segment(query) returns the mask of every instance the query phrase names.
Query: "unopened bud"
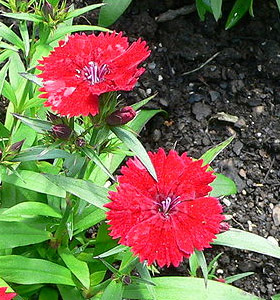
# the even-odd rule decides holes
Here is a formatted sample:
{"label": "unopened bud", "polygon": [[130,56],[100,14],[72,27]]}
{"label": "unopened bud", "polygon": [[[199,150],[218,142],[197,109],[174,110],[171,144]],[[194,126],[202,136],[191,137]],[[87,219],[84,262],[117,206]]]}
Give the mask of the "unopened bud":
{"label": "unopened bud", "polygon": [[77,138],[75,142],[77,146],[82,148],[83,147],[86,145],[86,141],[82,138]]}
{"label": "unopened bud", "polygon": [[47,1],[45,1],[42,7],[42,11],[45,17],[48,18],[50,16],[52,19],[54,15],[54,13],[53,6]]}
{"label": "unopened bud", "polygon": [[132,283],[131,277],[127,275],[124,275],[122,278],[122,282],[126,285],[128,285]]}
{"label": "unopened bud", "polygon": [[226,280],[223,278],[216,278],[216,281],[223,283],[226,283]]}
{"label": "unopened bud", "polygon": [[131,107],[129,106],[127,106],[117,110],[108,116],[106,120],[107,124],[112,126],[123,125],[127,123],[133,119],[136,115],[136,111]]}
{"label": "unopened bud", "polygon": [[62,121],[60,117],[50,112],[46,112],[48,113],[46,115],[48,120],[54,124],[62,123]]}
{"label": "unopened bud", "polygon": [[52,132],[54,136],[60,139],[67,140],[70,136],[72,132],[72,129],[68,126],[64,124],[57,124],[52,126]]}
{"label": "unopened bud", "polygon": [[22,140],[11,145],[10,149],[9,150],[13,152],[18,152],[20,151],[23,144],[25,140],[24,138],[23,140]]}
{"label": "unopened bud", "polygon": [[224,232],[229,230],[230,226],[229,224],[225,222],[221,222],[220,225],[220,233]]}

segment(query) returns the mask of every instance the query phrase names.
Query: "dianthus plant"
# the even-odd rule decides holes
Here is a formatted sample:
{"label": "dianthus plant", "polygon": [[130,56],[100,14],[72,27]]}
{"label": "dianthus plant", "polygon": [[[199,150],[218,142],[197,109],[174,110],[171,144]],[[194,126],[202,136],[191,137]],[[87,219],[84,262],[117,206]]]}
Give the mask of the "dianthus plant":
{"label": "dianthus plant", "polygon": [[[2,4],[12,12],[5,12],[2,17],[17,19],[13,27],[0,23],[1,51],[0,89],[2,100],[8,105],[4,122],[0,124],[0,154],[1,188],[0,211],[0,299],[60,299],[67,300],[100,299],[104,300],[139,299],[179,300],[184,299],[258,299],[226,283],[235,279],[217,278],[215,271],[219,255],[207,265],[203,251],[217,244],[245,249],[279,257],[280,250],[263,238],[247,232],[230,228],[227,222],[229,218],[224,214],[220,198],[236,192],[235,184],[228,178],[216,172],[208,165],[231,141],[233,137],[210,149],[198,159],[176,151],[161,148],[147,153],[138,138],[138,133],[153,116],[159,113],[167,114],[161,110],[147,110],[142,108],[152,97],[129,106],[124,105],[120,92],[132,90],[145,70],[145,61],[151,53],[148,44],[138,37],[132,41],[121,32],[109,31],[105,28],[89,25],[72,25],[73,18],[103,5],[97,4],[74,10],[73,6],[67,7],[64,2],[8,1],[2,0]],[[185,265],[192,277],[168,277],[151,275],[171,266],[176,267]],[[247,273],[238,275],[236,279],[251,275]]]}

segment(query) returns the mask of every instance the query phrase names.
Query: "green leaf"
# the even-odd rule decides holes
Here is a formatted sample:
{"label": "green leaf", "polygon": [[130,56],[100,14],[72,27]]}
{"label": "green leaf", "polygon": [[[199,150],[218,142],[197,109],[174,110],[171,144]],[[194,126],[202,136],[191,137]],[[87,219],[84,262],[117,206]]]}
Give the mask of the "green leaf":
{"label": "green leaf", "polygon": [[75,286],[71,276],[71,272],[66,268],[62,266],[46,260],[29,258],[21,256],[15,255],[7,255],[5,256],[0,256],[0,277],[9,282],[21,284],[37,284],[41,283],[56,284],[61,284],[66,285]]}
{"label": "green leaf", "polygon": [[99,16],[98,25],[101,26],[107,27],[113,24],[124,12],[127,8],[131,2],[133,0],[103,0],[103,1],[106,5],[101,8]]}
{"label": "green leaf", "polygon": [[126,251],[129,249],[127,246],[121,245],[119,245],[115,247],[103,253],[102,253],[95,257],[93,258],[104,258],[121,252]]}
{"label": "green leaf", "polygon": [[1,96],[2,92],[4,84],[8,69],[10,61],[9,61],[1,68],[0,73],[0,94]]}
{"label": "green leaf", "polygon": [[58,300],[58,294],[57,290],[54,289],[50,287],[43,287],[40,292],[39,297],[39,299],[37,300]]}
{"label": "green leaf", "polygon": [[8,175],[3,173],[2,177],[2,181],[9,183],[16,186],[28,189],[34,191],[59,197],[65,198],[66,196],[66,191],[54,184],[43,175],[39,173],[31,171],[25,170],[18,170],[18,175],[19,173],[20,178],[15,174]]}
{"label": "green leaf", "polygon": [[254,274],[254,272],[246,272],[244,273],[243,273],[231,276],[225,278],[226,283],[229,284],[241,279]]}
{"label": "green leaf", "polygon": [[104,291],[100,300],[122,300],[123,288],[124,290],[122,283],[120,282],[115,281],[117,280],[112,280],[109,285],[108,285]]}
{"label": "green leaf", "polygon": [[6,210],[2,213],[2,215],[15,216],[45,216],[57,218],[61,218],[61,214],[56,211],[51,207],[48,205],[44,203],[36,202],[22,202]]}
{"label": "green leaf", "polygon": [[87,148],[81,148],[81,151],[90,159],[109,177],[114,181],[116,181],[116,180],[109,170],[107,168],[103,163],[99,157],[95,152],[93,149]]}
{"label": "green leaf", "polygon": [[51,235],[49,232],[40,230],[30,227],[24,223],[16,222],[6,222],[0,221],[0,249],[12,248],[22,246],[39,243],[50,239]]}
{"label": "green leaf", "polygon": [[213,189],[210,193],[210,196],[214,197],[218,197],[230,195],[238,193],[237,192],[237,188],[233,180],[221,174],[219,174],[215,173],[216,177],[216,179],[209,185],[213,187]]}
{"label": "green leaf", "polygon": [[280,247],[276,246],[266,239],[262,237],[255,234],[233,228],[223,233],[218,234],[216,239],[213,242],[214,245],[220,245],[227,246],[240,249],[252,251],[263,254],[272,256],[280,259]]}
{"label": "green leaf", "polygon": [[[146,104],[156,96],[158,94],[155,94],[143,100],[132,105],[131,105],[135,111],[138,110]],[[163,110],[162,112],[164,112]]]}
{"label": "green leaf", "polygon": [[68,248],[63,248],[59,247],[58,252],[60,256],[68,268],[79,280],[83,285],[85,288],[89,289],[90,285],[90,276],[89,269],[87,263],[84,262],[76,258],[71,252]]}
{"label": "green leaf", "polygon": [[47,43],[49,43],[49,44],[60,39],[64,38],[67,34],[80,31],[110,31],[107,29],[102,27],[89,25],[73,25],[71,26],[63,27],[59,27],[54,33],[54,34],[49,36]]}
{"label": "green leaf", "polygon": [[210,4],[208,7],[203,0],[196,0],[196,6],[199,17],[201,21],[204,21],[205,19],[205,15],[207,11],[211,11],[211,9]]}
{"label": "green leaf", "polygon": [[25,57],[28,57],[30,49],[30,40],[28,31],[27,22],[23,21],[24,22],[20,22],[19,27],[19,31],[20,29],[21,36],[23,40],[25,51]]}
{"label": "green leaf", "polygon": [[120,127],[112,127],[111,129],[118,138],[131,150],[132,150],[139,159],[147,169],[151,175],[155,180],[157,180],[157,176],[153,165],[145,149],[141,143],[135,136],[134,134]]}
{"label": "green leaf", "polygon": [[279,12],[280,10],[280,0],[276,0],[277,5],[278,7]]}
{"label": "green leaf", "polygon": [[[208,280],[208,285],[206,290],[204,283],[204,280],[200,278],[182,277],[173,276],[171,277],[158,277],[153,279],[153,282],[157,285],[154,287],[157,299],[158,300],[192,300],[196,299],[219,300],[261,300],[257,296],[251,295],[233,286],[222,283],[216,281]],[[123,295],[124,298],[135,299],[143,299],[148,300],[153,299],[144,284],[132,284],[125,287]]]}
{"label": "green leaf", "polygon": [[5,12],[0,15],[3,15],[5,17],[21,20],[23,20],[35,22],[39,22],[43,21],[43,17],[35,14],[27,13],[7,13]]}
{"label": "green leaf", "polygon": [[51,131],[52,129],[52,123],[47,121],[37,119],[25,116],[24,116],[14,113],[13,116],[20,120],[23,123],[30,127],[39,133],[46,133],[46,131]]}
{"label": "green leaf", "polygon": [[95,225],[105,219],[105,213],[103,209],[100,209],[94,206],[90,205],[91,206],[86,207],[80,215],[76,214],[74,217],[74,231],[75,229],[74,235],[75,235]]}
{"label": "green leaf", "polygon": [[52,149],[39,146],[35,146],[24,150],[14,157],[12,161],[20,162],[29,161],[44,160],[60,158],[68,158],[72,156],[71,154],[63,150],[59,149]]}
{"label": "green leaf", "polygon": [[211,6],[213,13],[214,16],[216,21],[218,21],[218,19],[219,19],[221,15],[222,3],[223,0],[211,0]]}
{"label": "green leaf", "polygon": [[271,300],[280,300],[280,294],[278,294],[273,296],[272,295]]}
{"label": "green leaf", "polygon": [[[9,27],[2,23],[0,23],[0,36],[4,39],[11,43],[12,44],[23,50],[24,50],[24,46],[23,42]],[[13,51],[12,53],[14,53]]]}
{"label": "green leaf", "polygon": [[61,296],[63,300],[84,300],[84,298],[76,287],[62,285],[58,285],[58,288],[60,292]]}
{"label": "green leaf", "polygon": [[2,92],[3,96],[12,102],[14,106],[16,106],[17,100],[17,96],[16,96],[14,91],[10,84],[9,84],[5,79],[4,84]]}
{"label": "green leaf", "polygon": [[83,14],[85,14],[85,13],[98,8],[102,7],[104,4],[102,3],[98,3],[100,4],[95,4],[89,5],[79,9],[76,9],[68,13],[66,19],[64,20],[72,19]]}
{"label": "green leaf", "polygon": [[9,77],[10,83],[12,87],[15,91],[15,95],[16,94],[20,97],[24,88],[23,82],[24,78],[20,76],[21,71],[22,72],[25,72],[25,67],[18,53],[14,52],[9,58],[10,63],[9,66]]}
{"label": "green leaf", "polygon": [[50,181],[55,184],[59,187],[76,196],[95,206],[105,210],[104,205],[109,202],[107,195],[107,189],[99,186],[89,181],[67,177],[61,175],[57,175],[45,174],[45,177]]}
{"label": "green leaf", "polygon": [[228,17],[225,28],[226,30],[229,29],[235,25],[245,14],[250,8],[252,4],[253,0],[236,0],[236,1]]}
{"label": "green leaf", "polygon": [[19,73],[22,77],[28,80],[41,87],[43,86],[43,84],[42,79],[31,73],[25,72],[21,72],[23,73]]}
{"label": "green leaf", "polygon": [[201,251],[199,251],[195,250],[195,254],[197,258],[197,261],[202,271],[202,272],[204,279],[205,286],[207,289],[208,277],[208,269],[205,257],[203,252]]}
{"label": "green leaf", "polygon": [[210,149],[201,156],[200,159],[203,159],[204,162],[203,165],[209,164],[215,159],[218,154],[222,151],[231,143],[235,136],[232,136],[223,142],[217,145]]}

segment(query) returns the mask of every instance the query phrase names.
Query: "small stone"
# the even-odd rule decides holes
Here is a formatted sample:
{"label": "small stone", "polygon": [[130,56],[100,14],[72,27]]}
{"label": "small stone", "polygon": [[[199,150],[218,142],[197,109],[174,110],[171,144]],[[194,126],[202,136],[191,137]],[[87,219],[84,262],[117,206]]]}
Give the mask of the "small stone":
{"label": "small stone", "polygon": [[161,136],[161,131],[159,129],[155,129],[153,133],[153,139],[156,143],[157,142],[160,140]]}
{"label": "small stone", "polygon": [[267,240],[273,244],[273,245],[278,246],[278,242],[274,237],[270,236],[269,237],[268,235]]}
{"label": "small stone", "polygon": [[217,271],[217,274],[223,274],[225,272],[221,269],[217,269],[216,273]]}
{"label": "small stone", "polygon": [[273,220],[275,225],[278,226],[280,225],[280,204],[278,204],[274,207],[273,211],[272,216],[273,214]]}
{"label": "small stone", "polygon": [[159,103],[163,106],[168,107],[168,101],[166,99],[160,98]]}
{"label": "small stone", "polygon": [[221,96],[219,92],[215,91],[211,91],[213,90],[209,91],[209,94],[212,102],[214,102],[219,99],[220,99]]}
{"label": "small stone", "polygon": [[261,105],[261,106],[252,107],[254,108],[252,109],[255,114],[262,114],[264,111],[264,106]]}
{"label": "small stone", "polygon": [[246,123],[244,119],[243,118],[239,118],[239,120],[235,123],[234,124],[235,127],[239,128],[246,127]]}
{"label": "small stone", "polygon": [[162,81],[163,80],[163,76],[162,75],[158,75],[158,81]]}
{"label": "small stone", "polygon": [[246,178],[247,177],[247,173],[244,169],[240,169],[239,174],[241,177]]}
{"label": "small stone", "polygon": [[152,62],[148,64],[148,69],[153,70],[156,68],[156,63],[154,62]]}
{"label": "small stone", "polygon": [[204,96],[200,94],[198,94],[192,93],[188,99],[188,102],[192,104],[198,102],[202,101],[204,98]]}
{"label": "small stone", "polygon": [[228,207],[231,205],[231,201],[229,199],[225,198],[222,200],[224,204]]}
{"label": "small stone", "polygon": [[241,193],[243,194],[241,195],[245,195],[243,196],[247,195],[247,193],[245,189],[243,189]]}
{"label": "small stone", "polygon": [[199,103],[195,103],[192,107],[192,112],[193,112],[195,116],[197,121],[201,121],[202,119],[207,118],[210,114],[211,116],[211,107],[208,105],[203,103],[197,102]]}
{"label": "small stone", "polygon": [[151,87],[150,89],[149,87],[146,91],[147,96],[148,95],[151,95],[152,91]]}
{"label": "small stone", "polygon": [[242,142],[238,140],[238,141],[235,142],[233,146],[233,151],[237,154],[235,155],[240,155],[241,151],[243,147],[243,143]]}

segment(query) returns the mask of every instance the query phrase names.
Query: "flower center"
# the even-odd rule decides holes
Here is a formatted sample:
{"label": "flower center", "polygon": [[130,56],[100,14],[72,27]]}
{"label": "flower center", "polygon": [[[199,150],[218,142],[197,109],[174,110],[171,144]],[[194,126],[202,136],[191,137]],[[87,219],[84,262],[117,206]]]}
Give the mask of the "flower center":
{"label": "flower center", "polygon": [[109,70],[106,64],[104,64],[100,66],[97,63],[90,61],[87,66],[83,67],[82,71],[77,69],[76,72],[77,72],[76,77],[80,78],[81,76],[87,80],[88,80],[91,85],[101,82],[104,80],[104,76],[109,73]]}
{"label": "flower center", "polygon": [[158,197],[160,198],[156,203],[156,204],[158,207],[158,211],[162,213],[165,217],[168,217],[169,215],[180,202],[181,204],[180,197],[181,196],[174,197],[176,196],[167,196],[166,198]]}

